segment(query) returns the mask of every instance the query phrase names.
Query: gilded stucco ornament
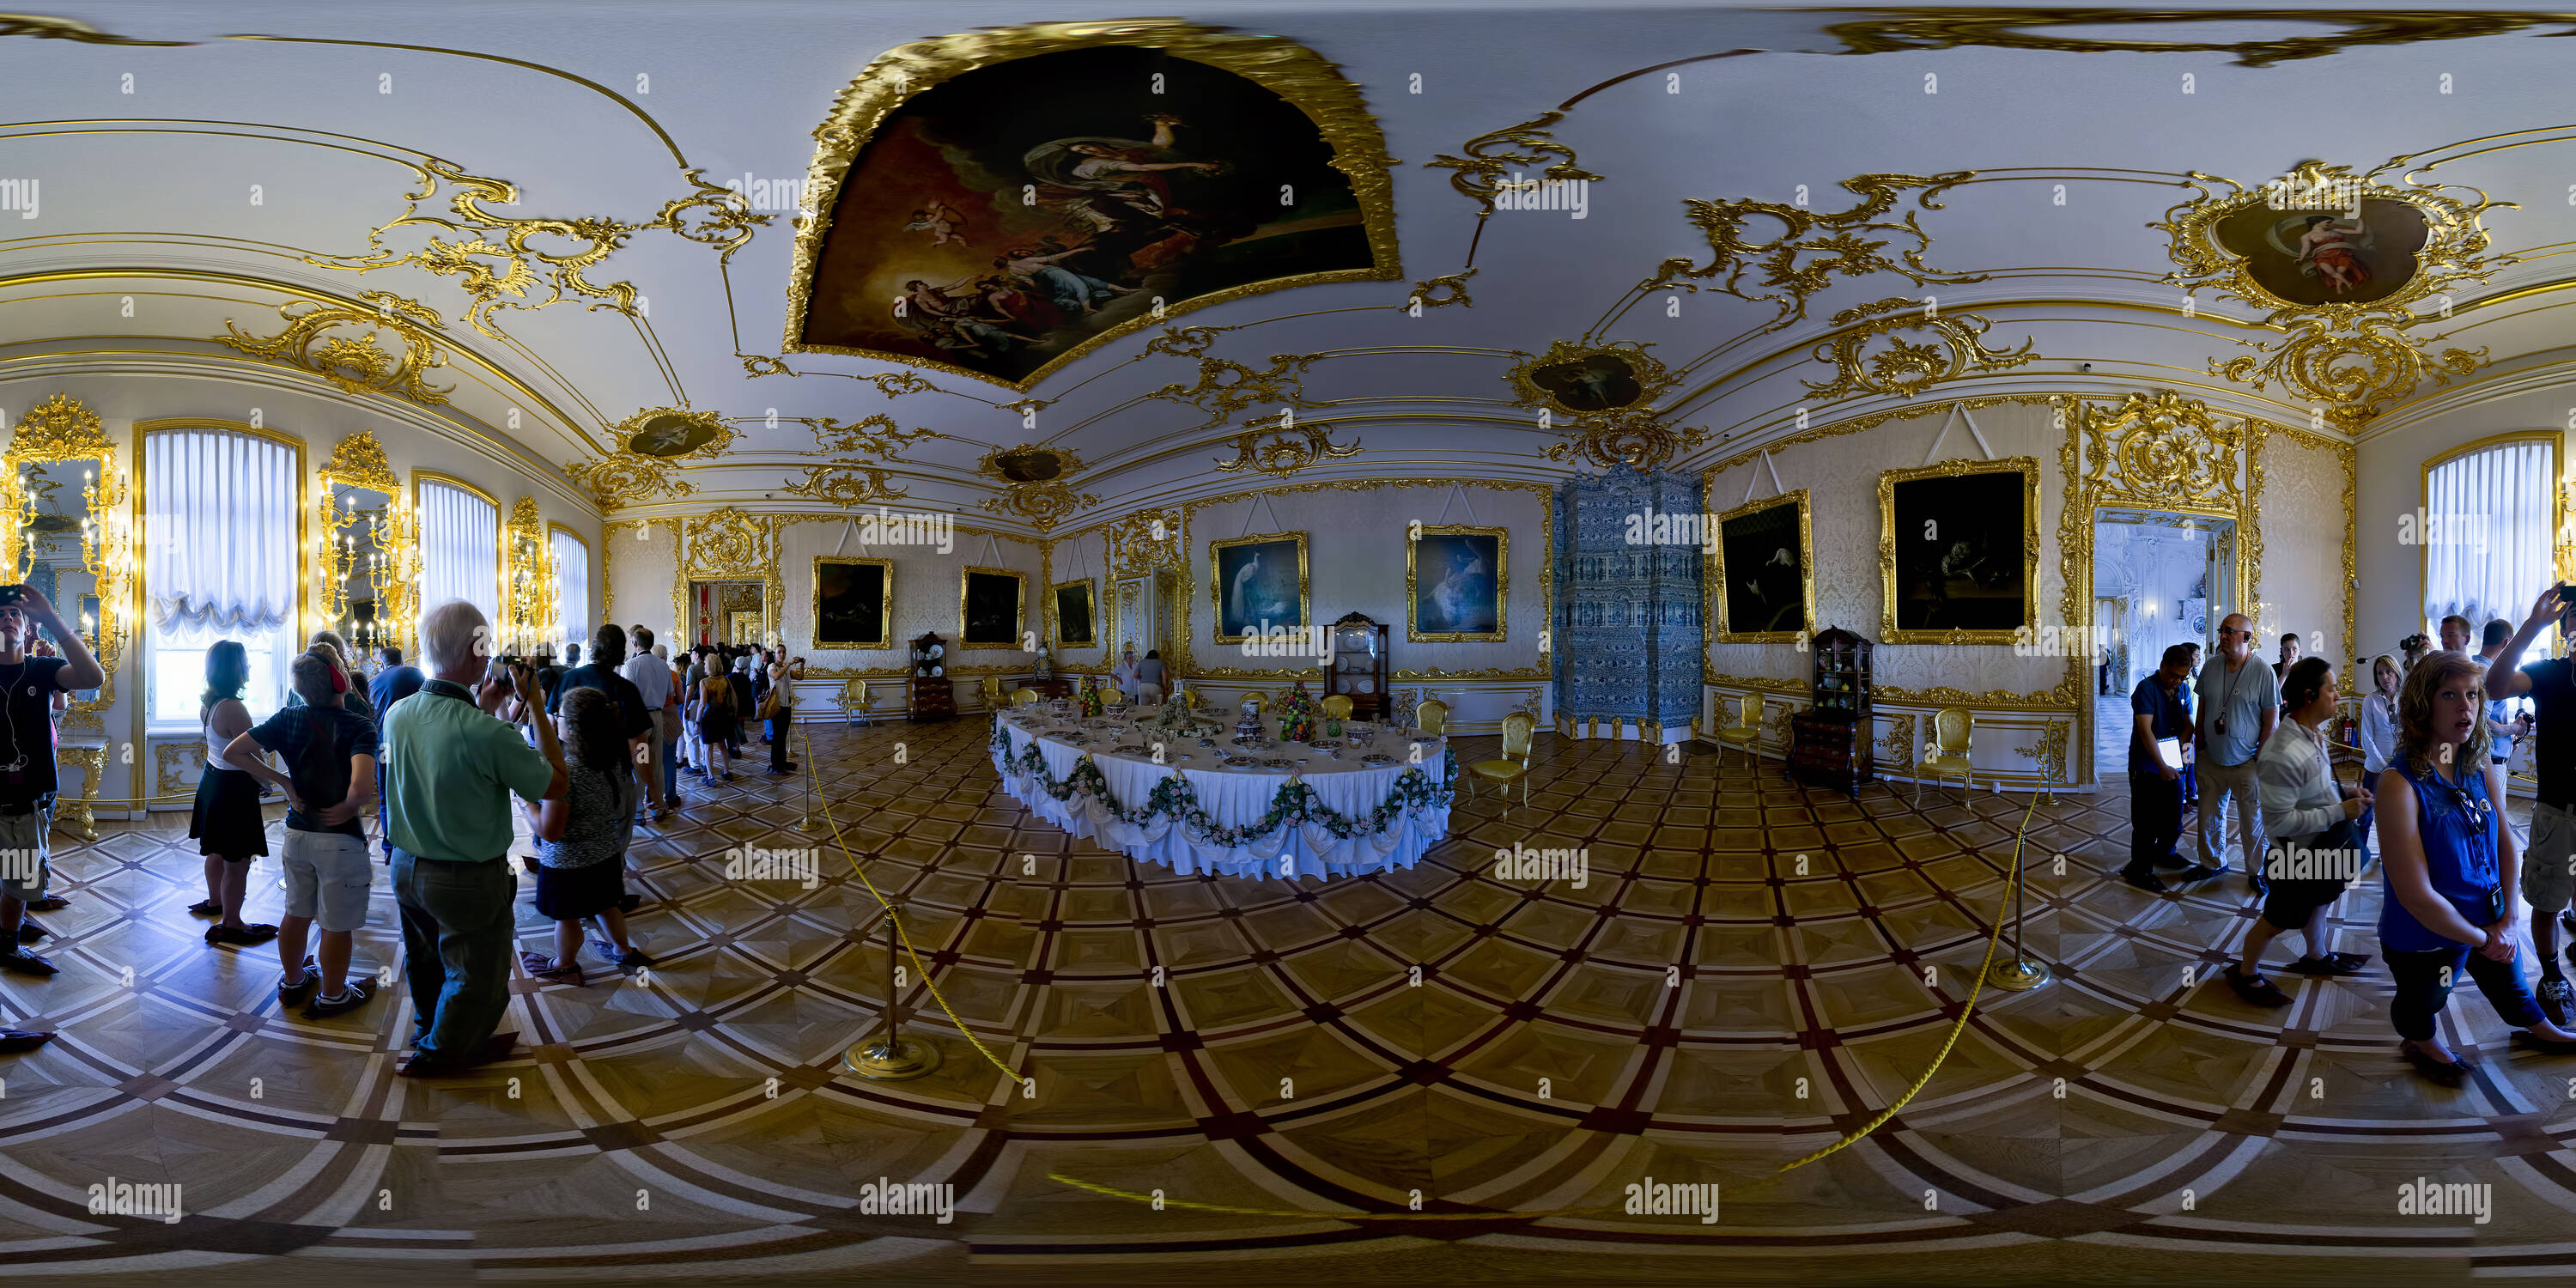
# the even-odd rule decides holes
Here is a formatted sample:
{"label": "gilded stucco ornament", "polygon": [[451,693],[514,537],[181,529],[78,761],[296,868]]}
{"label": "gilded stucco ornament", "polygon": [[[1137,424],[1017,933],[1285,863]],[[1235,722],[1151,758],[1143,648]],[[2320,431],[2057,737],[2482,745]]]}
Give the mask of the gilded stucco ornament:
{"label": "gilded stucco ornament", "polygon": [[[359,295],[370,306],[322,304],[304,299],[279,306],[278,315],[289,325],[275,336],[258,337],[227,320],[227,334],[212,338],[251,357],[317,374],[345,392],[397,395],[425,405],[445,405],[454,387],[432,388],[422,381],[426,371],[445,365],[436,337],[443,322],[438,312],[389,292],[368,290]],[[379,332],[390,332],[400,345],[400,355],[389,352],[378,341]]]}
{"label": "gilded stucco ornament", "polygon": [[1467,279],[1473,277],[1477,270],[1469,268],[1459,273],[1433,277],[1414,283],[1408,306],[1435,308],[1455,303],[1467,307],[1473,307],[1473,301],[1466,286]]}
{"label": "gilded stucco ornament", "polygon": [[[1749,199],[1731,201],[1685,200],[1688,219],[1706,236],[1712,253],[1706,266],[1695,266],[1689,257],[1667,258],[1637,291],[1710,288],[1751,302],[1773,304],[1776,316],[1754,334],[1777,330],[1805,317],[1810,298],[1840,278],[1858,278],[1891,271],[1918,285],[1971,283],[1987,280],[1987,275],[1947,272],[1923,262],[1932,240],[1917,222],[1917,209],[1889,219],[1904,192],[1918,190],[1914,201],[1919,210],[1944,209],[1937,198],[1944,190],[1974,178],[1977,172],[1961,171],[1928,176],[1887,173],[1862,174],[1839,185],[1861,198],[1859,204],[1840,212],[1821,212],[1797,205]],[[1747,235],[1748,222],[1758,217],[1777,223],[1782,231],[1766,241]],[[1905,245],[1894,257],[1885,252],[1892,241]]]}
{"label": "gilded stucco ornament", "polygon": [[1283,410],[1276,418],[1263,418],[1229,441],[1238,453],[1233,459],[1215,458],[1214,469],[1223,472],[1250,470],[1285,478],[1326,460],[1354,457],[1364,449],[1362,443],[1335,444],[1329,434],[1330,421],[1297,422],[1291,413]]}
{"label": "gilded stucco ornament", "polygon": [[[1870,394],[1911,399],[1935,384],[2024,366],[2035,357],[2033,340],[2013,350],[1986,347],[1981,341],[1992,322],[1970,313],[1945,314],[1915,297],[1896,297],[1845,309],[1832,320],[1840,331],[1811,350],[1815,359],[1835,366],[1835,378],[1822,382],[1800,382],[1817,398],[1828,400]],[[1900,332],[1926,336],[1924,342],[1903,338]]]}
{"label": "gilded stucco ornament", "polygon": [[990,512],[1016,515],[1026,520],[1041,533],[1049,531],[1066,517],[1084,507],[1098,504],[1101,499],[1097,495],[1074,490],[1059,480],[1013,484],[1002,496],[983,498],[978,507]]}
{"label": "gilded stucco ornament", "polygon": [[1250,407],[1269,406],[1304,408],[1316,405],[1304,397],[1302,381],[1306,368],[1323,357],[1319,354],[1272,354],[1267,368],[1257,371],[1239,362],[1208,355],[1201,355],[1195,384],[1170,384],[1145,396],[1189,404],[1207,414],[1207,420],[1194,428],[1212,428]]}
{"label": "gilded stucco ornament", "polygon": [[399,477],[394,473],[380,445],[369,431],[361,430],[339,440],[328,459],[317,472],[326,483],[338,483],[380,492],[392,498],[401,495],[404,489]]}
{"label": "gilded stucco ornament", "polygon": [[[2545,26],[2562,28],[2547,35],[2576,34],[2564,14],[2475,11],[2451,13],[2428,10],[2129,10],[2101,8],[2025,9],[1980,7],[1916,10],[1881,10],[1823,28],[1843,45],[1842,53],[1860,55],[1976,47],[2068,53],[2233,53],[2238,66],[2255,67],[2332,55],[2344,50],[2512,34]],[[2229,41],[2179,41],[2154,38],[2153,30],[2103,36],[2103,30],[2132,26],[2157,30],[2199,21],[2227,27],[2295,20],[2339,28],[2323,34]]]}
{"label": "gilded stucco ornament", "polygon": [[[2275,384],[2311,404],[2316,420],[2350,434],[2428,379],[2443,385],[2484,365],[2486,349],[2439,348],[2447,334],[2413,334],[2414,327],[2448,316],[2455,294],[2517,260],[2493,254],[2480,217],[2489,209],[2517,207],[2461,185],[2423,185],[2411,181],[2411,158],[2400,156],[2366,174],[2316,160],[2303,161],[2279,179],[2252,189],[2216,176],[2192,173],[2199,195],[2168,210],[2166,219],[2149,224],[2168,233],[2175,270],[2163,279],[2191,291],[2203,287],[2269,311],[2262,325],[2287,336],[2277,340],[2239,340],[2254,353],[2208,364],[2209,373],[2266,390]],[[2283,230],[2312,229],[2292,245]]]}
{"label": "gilded stucco ornament", "polygon": [[1293,41],[1167,17],[1096,21],[1051,22],[964,32],[898,46],[879,55],[841,92],[823,123],[812,132],[818,145],[805,183],[816,213],[799,228],[789,277],[782,352],[826,352],[885,357],[873,351],[804,340],[815,281],[845,179],[889,116],[914,97],[976,69],[1042,55],[1107,46],[1145,47],[1241,76],[1281,97],[1308,117],[1334,152],[1329,165],[1347,176],[1371,253],[1369,267],[1294,274],[1255,281],[1173,302],[1167,308],[1104,329],[1065,349],[1021,379],[1011,380],[930,358],[903,358],[908,363],[1026,391],[1068,363],[1118,338],[1160,325],[1169,315],[1277,290],[1332,282],[1391,279],[1401,276],[1390,170],[1396,163],[1357,89],[1334,64]]}
{"label": "gilded stucco ornament", "polygon": [[566,464],[565,473],[592,494],[603,509],[612,511],[661,497],[684,497],[696,493],[695,485],[680,477],[670,462],[658,458],[621,453],[603,459]]}
{"label": "gilded stucco ornament", "polygon": [[1550,460],[1580,459],[1605,470],[1621,465],[1647,472],[1668,465],[1684,451],[1705,441],[1705,430],[1696,427],[1672,428],[1665,425],[1652,413],[1635,410],[1581,418],[1568,428],[1566,440],[1550,445],[1546,454]]}
{"label": "gilded stucco ornament", "polygon": [[1121,579],[1166,570],[1184,570],[1181,511],[1174,509],[1150,509],[1137,511],[1106,524],[1103,530],[1112,577]]}
{"label": "gilded stucco ornament", "polygon": [[1508,186],[1532,182],[1525,169],[1551,157],[1559,158],[1546,165],[1536,178],[1561,182],[1602,180],[1602,176],[1579,167],[1574,149],[1552,138],[1548,131],[1565,117],[1563,111],[1548,111],[1533,119],[1471,138],[1461,149],[1462,155],[1439,154],[1424,167],[1453,169],[1450,181],[1455,190],[1480,204],[1480,218],[1496,210],[1496,196]]}
{"label": "gilded stucco ornament", "polygon": [[900,499],[909,495],[906,489],[888,484],[886,470],[851,461],[838,461],[831,464],[806,467],[804,481],[784,484],[785,491],[847,507],[865,503]]}
{"label": "gilded stucco ornament", "polygon": [[793,418],[813,430],[819,450],[838,456],[863,456],[881,459],[895,456],[903,449],[917,442],[944,436],[928,428],[902,428],[888,415],[879,412],[847,424],[832,418]]}

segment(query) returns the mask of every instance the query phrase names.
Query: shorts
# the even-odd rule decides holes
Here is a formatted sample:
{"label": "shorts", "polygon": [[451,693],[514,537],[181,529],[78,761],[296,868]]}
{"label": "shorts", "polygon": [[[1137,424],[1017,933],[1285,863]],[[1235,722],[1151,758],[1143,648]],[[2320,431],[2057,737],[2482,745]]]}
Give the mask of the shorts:
{"label": "shorts", "polygon": [[23,815],[0,815],[0,897],[29,901],[44,897],[49,879],[49,849],[50,819],[44,810],[31,810]]}
{"label": "shorts", "polygon": [[343,833],[285,829],[281,859],[286,881],[285,915],[315,919],[325,932],[353,932],[365,925],[373,868],[365,838]]}
{"label": "shorts", "polygon": [[2520,885],[2523,898],[2537,911],[2547,915],[2567,906],[2576,890],[2576,813],[2537,801],[2532,807],[2530,843],[2522,857]]}

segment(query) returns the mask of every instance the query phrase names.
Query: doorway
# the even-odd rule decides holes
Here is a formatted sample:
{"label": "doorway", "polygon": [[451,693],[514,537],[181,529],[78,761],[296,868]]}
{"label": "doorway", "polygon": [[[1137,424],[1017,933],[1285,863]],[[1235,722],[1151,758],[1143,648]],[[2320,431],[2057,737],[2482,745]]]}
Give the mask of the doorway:
{"label": "doorway", "polygon": [[693,643],[716,645],[769,644],[770,624],[766,619],[764,584],[758,581],[691,581],[689,588],[689,620],[687,638]]}
{"label": "doorway", "polygon": [[2236,521],[2213,515],[2104,507],[2097,509],[2089,587],[2094,607],[2093,653],[2093,781],[2101,783],[2126,772],[2133,721],[2129,696],[2137,684],[2157,670],[2167,646],[2197,642],[2208,657],[2217,621],[2236,609]]}

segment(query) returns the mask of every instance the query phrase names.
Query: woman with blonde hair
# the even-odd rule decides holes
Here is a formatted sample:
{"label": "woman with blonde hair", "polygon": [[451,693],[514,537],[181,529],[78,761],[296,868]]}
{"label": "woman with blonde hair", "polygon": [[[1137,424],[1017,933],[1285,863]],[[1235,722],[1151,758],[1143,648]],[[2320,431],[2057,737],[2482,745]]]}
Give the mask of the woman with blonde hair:
{"label": "woman with blonde hair", "polygon": [[[692,695],[692,708],[699,739],[701,770],[708,779],[733,780],[731,746],[737,735],[738,711],[731,680],[724,671],[711,668],[701,681],[699,691]],[[716,767],[721,751],[723,768],[720,775]]]}
{"label": "woman with blonde hair", "polygon": [[2406,675],[2398,706],[2397,755],[2377,780],[2384,893],[2378,929],[2397,988],[2389,1010],[2404,1056],[2420,1072],[2443,1085],[2455,1085],[2470,1072],[2435,1031],[2455,980],[2464,969],[2523,1044],[2548,1053],[2576,1053],[2576,1035],[2551,1023],[2540,1010],[2519,968],[2510,915],[2520,856],[2517,842],[2500,817],[2501,774],[2490,774],[2488,730],[2483,715],[2485,663],[2464,653],[2446,650],[2428,654]]}

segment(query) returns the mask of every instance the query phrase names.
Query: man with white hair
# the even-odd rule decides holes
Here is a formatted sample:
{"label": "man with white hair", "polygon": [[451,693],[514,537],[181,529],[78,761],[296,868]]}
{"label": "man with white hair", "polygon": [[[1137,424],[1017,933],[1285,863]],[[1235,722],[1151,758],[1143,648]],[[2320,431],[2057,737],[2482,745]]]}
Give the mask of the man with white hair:
{"label": "man with white hair", "polygon": [[[507,1006],[515,881],[506,861],[513,834],[510,794],[530,801],[565,798],[570,780],[553,722],[543,714],[536,672],[523,664],[487,678],[485,658],[491,628],[479,609],[460,599],[435,606],[421,620],[421,644],[431,675],[415,696],[386,714],[384,732],[387,755],[386,829],[394,845],[391,876],[401,916],[407,974],[415,1009],[412,1059],[398,1073],[408,1077],[440,1076],[506,1056],[517,1034],[494,1035]],[[493,715],[514,693],[532,698],[519,707],[535,746]]]}

